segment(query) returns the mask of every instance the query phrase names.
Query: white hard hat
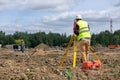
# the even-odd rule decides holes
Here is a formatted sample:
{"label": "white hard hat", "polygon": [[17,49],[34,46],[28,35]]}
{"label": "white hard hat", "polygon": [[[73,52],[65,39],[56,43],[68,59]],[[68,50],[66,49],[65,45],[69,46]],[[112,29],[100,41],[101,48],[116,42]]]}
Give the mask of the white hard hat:
{"label": "white hard hat", "polygon": [[82,19],[82,16],[80,15],[76,15],[76,19]]}

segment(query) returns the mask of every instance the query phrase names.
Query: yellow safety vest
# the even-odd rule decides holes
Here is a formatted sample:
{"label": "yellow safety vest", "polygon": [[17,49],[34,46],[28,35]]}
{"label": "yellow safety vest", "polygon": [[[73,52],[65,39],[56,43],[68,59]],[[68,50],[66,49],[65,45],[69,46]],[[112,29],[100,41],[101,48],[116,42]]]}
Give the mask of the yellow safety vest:
{"label": "yellow safety vest", "polygon": [[79,27],[79,31],[78,40],[82,39],[83,38],[91,38],[90,31],[88,25],[88,23],[86,21],[80,20],[76,22],[78,23],[77,24]]}

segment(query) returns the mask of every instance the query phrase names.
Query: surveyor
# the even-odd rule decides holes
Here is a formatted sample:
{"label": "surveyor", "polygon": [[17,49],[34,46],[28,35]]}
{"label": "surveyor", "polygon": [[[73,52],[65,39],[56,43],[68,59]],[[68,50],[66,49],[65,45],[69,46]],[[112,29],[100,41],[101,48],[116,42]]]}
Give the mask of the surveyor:
{"label": "surveyor", "polygon": [[74,29],[74,34],[78,35],[77,36],[77,40],[79,41],[80,45],[80,51],[82,55],[82,62],[85,62],[89,60],[89,53],[88,55],[89,50],[91,35],[90,34],[90,30],[88,22],[87,22],[83,20],[82,21],[82,16],[81,15],[77,15],[74,22],[74,26],[73,31]]}
{"label": "surveyor", "polygon": [[25,44],[23,40],[21,40],[21,46],[20,44],[22,53],[24,52],[25,48]]}

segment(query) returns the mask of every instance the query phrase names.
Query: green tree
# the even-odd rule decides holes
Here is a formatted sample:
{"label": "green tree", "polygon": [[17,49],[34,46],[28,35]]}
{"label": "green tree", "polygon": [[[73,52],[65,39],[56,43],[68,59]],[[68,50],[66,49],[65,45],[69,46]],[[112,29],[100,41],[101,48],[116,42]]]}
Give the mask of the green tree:
{"label": "green tree", "polygon": [[0,32],[0,44],[4,45],[5,44],[5,40],[4,42],[5,38],[5,32],[1,31]]}
{"label": "green tree", "polygon": [[12,35],[6,35],[4,41],[4,45],[9,44],[14,44],[15,42],[15,40]]}

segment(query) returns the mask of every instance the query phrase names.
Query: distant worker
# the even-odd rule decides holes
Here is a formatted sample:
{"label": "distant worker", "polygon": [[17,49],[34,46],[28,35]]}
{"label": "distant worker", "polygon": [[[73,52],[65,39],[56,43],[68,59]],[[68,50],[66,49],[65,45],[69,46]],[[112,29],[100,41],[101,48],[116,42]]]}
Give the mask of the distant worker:
{"label": "distant worker", "polygon": [[24,54],[25,47],[25,44],[23,40],[21,42],[21,50]]}
{"label": "distant worker", "polygon": [[91,38],[89,25],[86,21],[82,20],[82,16],[81,15],[77,15],[74,22],[74,26],[73,31],[74,29],[74,34],[78,35],[77,36],[77,38],[80,43],[80,51],[82,55],[82,62],[85,62],[89,60],[89,56],[88,51],[89,53],[90,40]]}

